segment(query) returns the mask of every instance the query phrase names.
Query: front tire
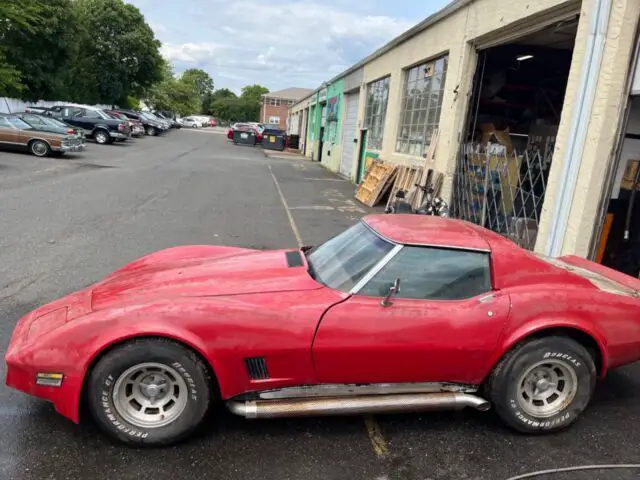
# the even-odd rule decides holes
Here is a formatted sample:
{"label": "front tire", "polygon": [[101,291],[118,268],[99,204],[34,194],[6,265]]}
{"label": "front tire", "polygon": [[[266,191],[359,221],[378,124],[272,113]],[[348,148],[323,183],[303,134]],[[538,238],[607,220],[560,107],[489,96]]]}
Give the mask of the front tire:
{"label": "front tire", "polygon": [[150,127],[146,127],[146,134],[149,136],[155,136],[157,135],[157,131],[154,127],[148,126]]}
{"label": "front tire", "polygon": [[108,132],[104,130],[101,129],[96,131],[93,136],[97,144],[103,145],[111,143],[111,138]]}
{"label": "front tire", "polygon": [[34,140],[30,142],[29,147],[30,151],[34,156],[39,157],[45,157],[50,156],[52,151],[50,145],[46,141],[40,140]]}
{"label": "front tire", "polygon": [[545,433],[563,429],[574,423],[587,406],[593,393],[597,376],[593,357],[582,345],[566,337],[544,337],[523,343],[505,355],[495,368],[487,383],[487,392],[498,414],[507,425],[518,431],[526,433]]}
{"label": "front tire", "polygon": [[90,374],[88,386],[88,402],[92,414],[101,428],[112,437],[122,442],[135,445],[156,446],[173,444],[185,438],[200,425],[209,407],[211,396],[211,379],[206,366],[193,352],[172,341],[161,339],[140,339],[122,345],[107,353],[97,364]]}

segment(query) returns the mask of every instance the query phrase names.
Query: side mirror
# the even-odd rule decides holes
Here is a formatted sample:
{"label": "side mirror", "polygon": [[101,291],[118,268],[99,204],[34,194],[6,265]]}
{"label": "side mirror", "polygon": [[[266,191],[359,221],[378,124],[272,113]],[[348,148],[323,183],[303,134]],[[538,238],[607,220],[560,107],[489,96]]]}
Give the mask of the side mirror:
{"label": "side mirror", "polygon": [[397,277],[393,284],[389,286],[388,290],[385,297],[381,302],[380,305],[383,307],[387,307],[392,305],[391,298],[391,297],[395,295],[399,292],[400,288],[400,279],[398,278]]}

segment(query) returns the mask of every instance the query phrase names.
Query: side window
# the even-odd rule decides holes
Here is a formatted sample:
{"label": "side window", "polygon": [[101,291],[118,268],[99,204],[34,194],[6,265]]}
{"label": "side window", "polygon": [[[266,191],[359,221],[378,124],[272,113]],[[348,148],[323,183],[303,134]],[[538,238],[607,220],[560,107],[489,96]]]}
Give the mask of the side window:
{"label": "side window", "polygon": [[357,294],[378,297],[384,296],[397,277],[400,279],[400,288],[396,298],[450,300],[467,299],[491,290],[490,261],[488,253],[429,247],[416,247],[404,246],[400,252]]}
{"label": "side window", "polygon": [[64,115],[65,117],[69,117],[84,116],[83,113],[83,109],[70,107],[68,107],[64,109]]}
{"label": "side window", "polygon": [[102,118],[98,112],[93,110],[85,110],[83,117],[88,118],[97,119]]}
{"label": "side window", "polygon": [[13,128],[9,121],[4,117],[0,117],[0,128],[5,129],[11,129]]}

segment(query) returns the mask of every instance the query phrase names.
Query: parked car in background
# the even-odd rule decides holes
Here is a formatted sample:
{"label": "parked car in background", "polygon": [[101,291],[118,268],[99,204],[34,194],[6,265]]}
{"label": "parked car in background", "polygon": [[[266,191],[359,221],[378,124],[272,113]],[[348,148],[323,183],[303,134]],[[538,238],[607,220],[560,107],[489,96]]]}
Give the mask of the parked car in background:
{"label": "parked car in background", "polygon": [[35,129],[43,131],[49,131],[55,133],[61,133],[71,135],[75,135],[82,140],[84,144],[84,134],[83,130],[77,127],[74,127],[60,120],[38,113],[29,113],[25,112],[15,114]]}
{"label": "parked car in background", "polygon": [[202,126],[200,121],[197,118],[189,116],[190,117],[185,117],[181,119],[182,123],[182,126],[188,128],[199,128]]}
{"label": "parked car in background", "polygon": [[84,150],[84,142],[76,134],[62,133],[40,130],[35,129],[15,114],[0,114],[0,147],[4,149],[28,151],[38,157],[44,157],[49,156],[53,153],[60,155],[70,151],[75,152]]}
{"label": "parked car in background", "polygon": [[108,144],[112,143],[117,139],[126,139],[131,137],[131,129],[126,121],[109,117],[103,110],[93,107],[81,105],[60,105],[51,108],[45,112],[46,115],[59,119],[73,126],[82,128],[86,137],[94,139],[99,144]]}
{"label": "parked car in background", "polygon": [[214,118],[210,118],[209,122],[209,126],[211,127],[215,127],[217,126],[217,122]]}
{"label": "parked car in background", "polygon": [[159,118],[168,122],[171,128],[175,128],[178,129],[182,127],[181,123],[176,120],[177,119],[172,116],[168,116],[164,114],[160,111],[153,112],[153,114]]}
{"label": "parked car in background", "polygon": [[144,128],[146,135],[150,136],[154,136],[164,132],[166,129],[163,124],[156,120],[152,118],[146,116],[141,112],[137,112],[132,110],[120,109],[115,109],[114,111],[119,113],[130,119],[134,119],[140,121]]}
{"label": "parked car in background", "polygon": [[160,123],[165,130],[169,130],[171,127],[171,121],[168,120],[164,118],[162,118],[149,111],[144,111],[139,113],[153,120]]}
{"label": "parked car in background", "polygon": [[141,121],[139,120],[126,117],[125,115],[119,112],[112,110],[105,110],[106,113],[113,118],[120,119],[128,122],[131,128],[132,136],[136,137],[145,136],[145,129]]}

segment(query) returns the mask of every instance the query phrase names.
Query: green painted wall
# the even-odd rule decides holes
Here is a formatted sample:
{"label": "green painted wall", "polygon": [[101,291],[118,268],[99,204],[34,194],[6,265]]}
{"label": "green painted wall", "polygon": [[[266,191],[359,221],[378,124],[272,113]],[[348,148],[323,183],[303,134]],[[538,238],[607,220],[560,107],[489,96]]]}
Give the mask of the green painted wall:
{"label": "green painted wall", "polygon": [[331,106],[327,113],[327,118],[323,140],[324,142],[322,159],[322,163],[327,169],[338,172],[342,151],[342,123],[343,102],[344,96],[343,91],[344,85],[343,80],[340,80],[328,85],[326,97],[328,106]]}

